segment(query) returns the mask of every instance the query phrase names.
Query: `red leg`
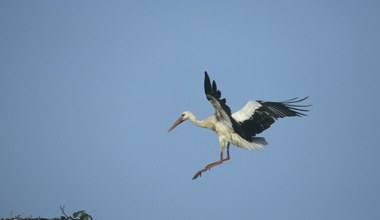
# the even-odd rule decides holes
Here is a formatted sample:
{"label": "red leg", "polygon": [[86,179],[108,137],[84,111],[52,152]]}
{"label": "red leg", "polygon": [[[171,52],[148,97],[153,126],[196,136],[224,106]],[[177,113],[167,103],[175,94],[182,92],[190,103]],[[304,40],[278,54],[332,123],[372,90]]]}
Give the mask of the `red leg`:
{"label": "red leg", "polygon": [[209,164],[205,166],[206,167],[200,170],[194,175],[192,179],[194,180],[195,179],[199,177],[202,173],[207,171],[211,169],[213,167],[221,164],[225,161],[229,160],[230,159],[229,150],[229,143],[227,146],[227,157],[225,158],[223,158],[223,150],[221,151],[220,156],[220,160],[217,161]]}

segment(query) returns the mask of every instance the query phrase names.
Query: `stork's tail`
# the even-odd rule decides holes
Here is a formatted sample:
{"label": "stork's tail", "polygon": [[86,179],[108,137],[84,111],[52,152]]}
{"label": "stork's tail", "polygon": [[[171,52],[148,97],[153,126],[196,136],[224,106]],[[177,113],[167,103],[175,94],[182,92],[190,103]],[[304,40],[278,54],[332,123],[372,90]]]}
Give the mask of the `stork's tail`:
{"label": "stork's tail", "polygon": [[247,143],[249,143],[249,145],[243,147],[248,150],[260,149],[264,147],[264,146],[268,144],[266,140],[264,139],[266,138],[260,137],[252,137],[252,141]]}
{"label": "stork's tail", "polygon": [[248,141],[244,139],[239,135],[236,134],[232,135],[230,142],[234,145],[242,148],[248,150],[260,149],[264,147],[264,145],[267,145],[265,138],[261,137],[252,137],[252,141]]}

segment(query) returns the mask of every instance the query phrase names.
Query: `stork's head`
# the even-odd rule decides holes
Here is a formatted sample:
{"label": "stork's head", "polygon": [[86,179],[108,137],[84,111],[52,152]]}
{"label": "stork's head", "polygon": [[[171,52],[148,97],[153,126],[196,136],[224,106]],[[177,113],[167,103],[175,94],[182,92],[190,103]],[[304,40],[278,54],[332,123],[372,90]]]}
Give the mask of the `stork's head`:
{"label": "stork's head", "polygon": [[181,114],[181,115],[173,124],[169,129],[168,132],[172,131],[174,128],[180,124],[188,119],[189,119],[190,115],[191,117],[191,112],[187,111],[186,111]]}

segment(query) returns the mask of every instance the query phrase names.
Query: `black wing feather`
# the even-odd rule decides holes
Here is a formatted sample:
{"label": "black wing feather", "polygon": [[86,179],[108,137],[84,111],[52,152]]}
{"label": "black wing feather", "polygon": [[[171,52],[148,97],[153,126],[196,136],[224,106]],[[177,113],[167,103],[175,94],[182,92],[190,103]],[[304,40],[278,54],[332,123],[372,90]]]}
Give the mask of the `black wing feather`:
{"label": "black wing feather", "polygon": [[205,93],[208,100],[210,99],[207,97],[207,95],[212,93],[211,84],[209,76],[208,76],[207,72],[205,72],[205,76],[204,85]]}
{"label": "black wing feather", "polygon": [[230,106],[226,105],[226,100],[225,98],[221,99],[221,93],[217,88],[216,82],[213,80],[211,85],[211,83],[210,79],[207,73],[207,71],[205,71],[205,79],[204,83],[205,93],[208,100],[210,101],[210,98],[207,96],[211,96],[215,98],[220,104],[222,108],[230,117],[230,119],[232,119],[231,114]]}
{"label": "black wing feather", "polygon": [[250,135],[250,136],[254,136],[269,128],[278,118],[299,116],[297,117],[306,116],[305,112],[310,111],[304,108],[311,106],[309,105],[300,105],[294,104],[303,101],[309,97],[306,97],[301,99],[295,98],[291,99],[281,102],[274,102],[258,101],[262,106],[255,110],[254,114],[247,120],[243,122],[239,123],[244,132]]}

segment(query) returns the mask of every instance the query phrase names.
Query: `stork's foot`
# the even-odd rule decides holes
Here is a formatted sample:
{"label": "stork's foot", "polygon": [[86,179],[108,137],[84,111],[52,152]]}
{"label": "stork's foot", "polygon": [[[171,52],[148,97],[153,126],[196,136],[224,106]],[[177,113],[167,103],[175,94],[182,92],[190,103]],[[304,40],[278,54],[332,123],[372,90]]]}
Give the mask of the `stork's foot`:
{"label": "stork's foot", "polygon": [[228,142],[227,149],[227,157],[225,158],[223,158],[223,151],[221,151],[220,156],[220,160],[217,161],[209,164],[205,166],[206,167],[200,170],[194,175],[192,179],[194,180],[195,179],[201,176],[203,172],[205,172],[209,170],[213,167],[221,164],[225,161],[229,160],[230,159],[229,150],[229,144]]}
{"label": "stork's foot", "polygon": [[220,164],[224,162],[223,161],[226,159],[223,160],[214,162],[209,164],[204,168],[200,170],[194,175],[192,179],[194,180],[195,179],[201,176],[203,172],[205,172],[211,169],[211,168]]}
{"label": "stork's foot", "polygon": [[201,170],[200,170],[193,176],[192,180],[193,180],[201,176],[203,172],[208,171],[203,169]]}

